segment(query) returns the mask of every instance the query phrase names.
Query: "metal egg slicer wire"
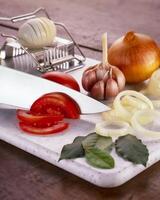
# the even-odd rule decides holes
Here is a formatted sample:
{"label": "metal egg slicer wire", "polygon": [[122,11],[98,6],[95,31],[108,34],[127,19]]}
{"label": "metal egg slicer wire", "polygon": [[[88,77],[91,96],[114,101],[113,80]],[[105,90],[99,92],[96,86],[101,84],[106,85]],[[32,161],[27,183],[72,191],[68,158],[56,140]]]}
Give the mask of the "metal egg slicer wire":
{"label": "metal egg slicer wire", "polygon": [[[79,68],[83,67],[83,63],[86,59],[85,56],[69,31],[64,24],[58,22],[54,22],[56,26],[62,28],[65,32],[69,39],[59,38],[61,37],[56,37],[55,41],[52,46],[47,46],[42,49],[38,50],[30,50],[26,48],[19,42],[18,38],[12,35],[1,33],[2,37],[6,38],[6,39],[0,50],[1,65],[10,66],[13,68],[27,72],[29,72],[36,68],[40,72],[44,73],[50,71],[62,71],[67,72],[75,70]],[[9,18],[5,17],[0,17],[0,22],[9,22],[14,23],[26,20],[37,17],[38,14],[42,12],[47,18],[51,19],[47,11],[43,8],[38,8],[33,12]],[[80,54],[80,56],[75,55],[75,47]],[[23,68],[22,66],[23,63]]]}

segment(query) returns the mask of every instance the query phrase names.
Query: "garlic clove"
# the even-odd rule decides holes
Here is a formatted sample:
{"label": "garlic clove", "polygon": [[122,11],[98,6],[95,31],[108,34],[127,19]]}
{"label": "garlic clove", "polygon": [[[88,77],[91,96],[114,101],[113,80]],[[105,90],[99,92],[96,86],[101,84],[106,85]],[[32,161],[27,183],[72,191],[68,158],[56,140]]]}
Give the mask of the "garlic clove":
{"label": "garlic clove", "polygon": [[112,67],[113,74],[115,75],[117,83],[118,83],[119,91],[122,91],[124,89],[126,80],[124,75],[121,70],[114,66],[110,66]]}
{"label": "garlic clove", "polygon": [[102,80],[104,78],[104,74],[105,75],[107,71],[102,65],[98,65],[96,70],[96,74],[97,80]]}
{"label": "garlic clove", "polygon": [[82,84],[83,88],[87,91],[90,91],[92,86],[96,83],[97,79],[96,78],[96,74],[95,70],[86,70],[88,71],[84,72],[82,79]]}
{"label": "garlic clove", "polygon": [[119,92],[119,89],[117,83],[113,78],[109,78],[107,81],[105,89],[105,99],[109,98],[107,97],[112,97],[116,96]]}
{"label": "garlic clove", "polygon": [[108,69],[104,75],[103,80],[105,83],[106,83],[109,77],[109,72]]}
{"label": "garlic clove", "polygon": [[82,84],[83,88],[87,91],[89,91],[90,82],[89,81],[89,75],[88,74],[84,74],[86,75],[82,77]]}
{"label": "garlic clove", "polygon": [[103,80],[96,82],[92,88],[90,94],[91,92],[91,96],[96,99],[100,100],[104,100],[104,94],[105,84]]}

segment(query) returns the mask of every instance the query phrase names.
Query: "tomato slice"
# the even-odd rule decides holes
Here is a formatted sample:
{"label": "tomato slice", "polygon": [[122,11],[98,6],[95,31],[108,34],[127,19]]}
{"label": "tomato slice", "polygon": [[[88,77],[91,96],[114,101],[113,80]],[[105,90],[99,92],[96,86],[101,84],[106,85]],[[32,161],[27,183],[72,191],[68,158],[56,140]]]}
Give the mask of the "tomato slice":
{"label": "tomato slice", "polygon": [[80,91],[80,87],[79,87],[78,83],[74,77],[69,74],[62,72],[48,72],[44,74],[43,73],[42,78],[43,78],[56,82],[70,88],[75,90]]}
{"label": "tomato slice", "polygon": [[35,101],[32,105],[30,109],[31,113],[41,115],[51,115],[56,112],[56,113],[60,113],[64,115],[64,117],[74,119],[78,119],[80,115],[80,109],[78,105],[72,98],[67,95],[63,93],[57,92],[53,92],[55,93],[49,93],[44,95]]}
{"label": "tomato slice", "polygon": [[63,120],[63,116],[62,114],[60,115],[32,115],[29,111],[23,110],[17,110],[17,117],[18,119],[26,124],[31,125],[37,127],[45,127],[50,126],[57,123],[59,121]]}
{"label": "tomato slice", "polygon": [[68,128],[69,124],[64,122],[59,122],[58,124],[50,126],[51,127],[44,128],[40,128],[31,126],[26,124],[22,122],[19,122],[19,125],[22,130],[26,132],[38,135],[44,135],[56,133],[60,132]]}

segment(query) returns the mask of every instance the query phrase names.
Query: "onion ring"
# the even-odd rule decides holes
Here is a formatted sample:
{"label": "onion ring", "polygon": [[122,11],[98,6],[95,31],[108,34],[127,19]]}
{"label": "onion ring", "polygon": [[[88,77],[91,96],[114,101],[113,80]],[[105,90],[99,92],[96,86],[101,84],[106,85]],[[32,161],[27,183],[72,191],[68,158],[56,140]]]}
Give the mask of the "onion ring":
{"label": "onion ring", "polygon": [[[122,136],[128,134],[129,131],[131,131],[131,129],[130,125],[126,122],[122,121],[103,121],[98,123],[97,123],[95,128],[95,132],[100,135],[103,136],[107,137],[108,136],[112,136],[110,137],[117,136]],[[112,128],[109,126],[114,126],[117,128]]]}
{"label": "onion ring", "polygon": [[148,109],[149,109],[153,110],[154,108],[152,103],[147,97],[140,93],[132,90],[128,90],[124,91],[118,94],[113,103],[113,107],[116,111],[120,113],[121,119],[122,117],[125,121],[130,122],[132,116],[134,112],[138,110],[139,109],[135,110],[134,108],[132,113],[131,110],[128,110],[124,107],[126,106],[123,106],[121,102],[121,98],[125,96],[132,96],[140,100],[145,103],[148,107]]}
{"label": "onion ring", "polygon": [[140,110],[142,111],[137,111],[133,116],[131,120],[131,124],[134,129],[136,130],[135,133],[137,135],[150,137],[155,138],[160,138],[160,129],[159,131],[155,131],[150,129],[150,130],[143,126],[144,125],[146,125],[154,121],[154,118],[157,117],[160,119],[160,112],[159,112],[155,110]]}

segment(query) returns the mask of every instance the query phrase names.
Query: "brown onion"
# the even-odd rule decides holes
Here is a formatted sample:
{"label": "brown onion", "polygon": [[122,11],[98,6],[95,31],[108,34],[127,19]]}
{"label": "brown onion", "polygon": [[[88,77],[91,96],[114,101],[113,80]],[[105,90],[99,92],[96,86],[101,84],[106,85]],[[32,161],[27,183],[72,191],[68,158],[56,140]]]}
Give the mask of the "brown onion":
{"label": "brown onion", "polygon": [[130,83],[138,83],[145,80],[149,78],[154,71],[160,66],[160,50],[157,45],[155,41],[150,37],[146,35],[141,34],[132,32],[128,32],[125,36],[120,38],[113,43],[108,52],[108,59],[110,64],[114,65],[120,69],[124,74],[127,82]]}

